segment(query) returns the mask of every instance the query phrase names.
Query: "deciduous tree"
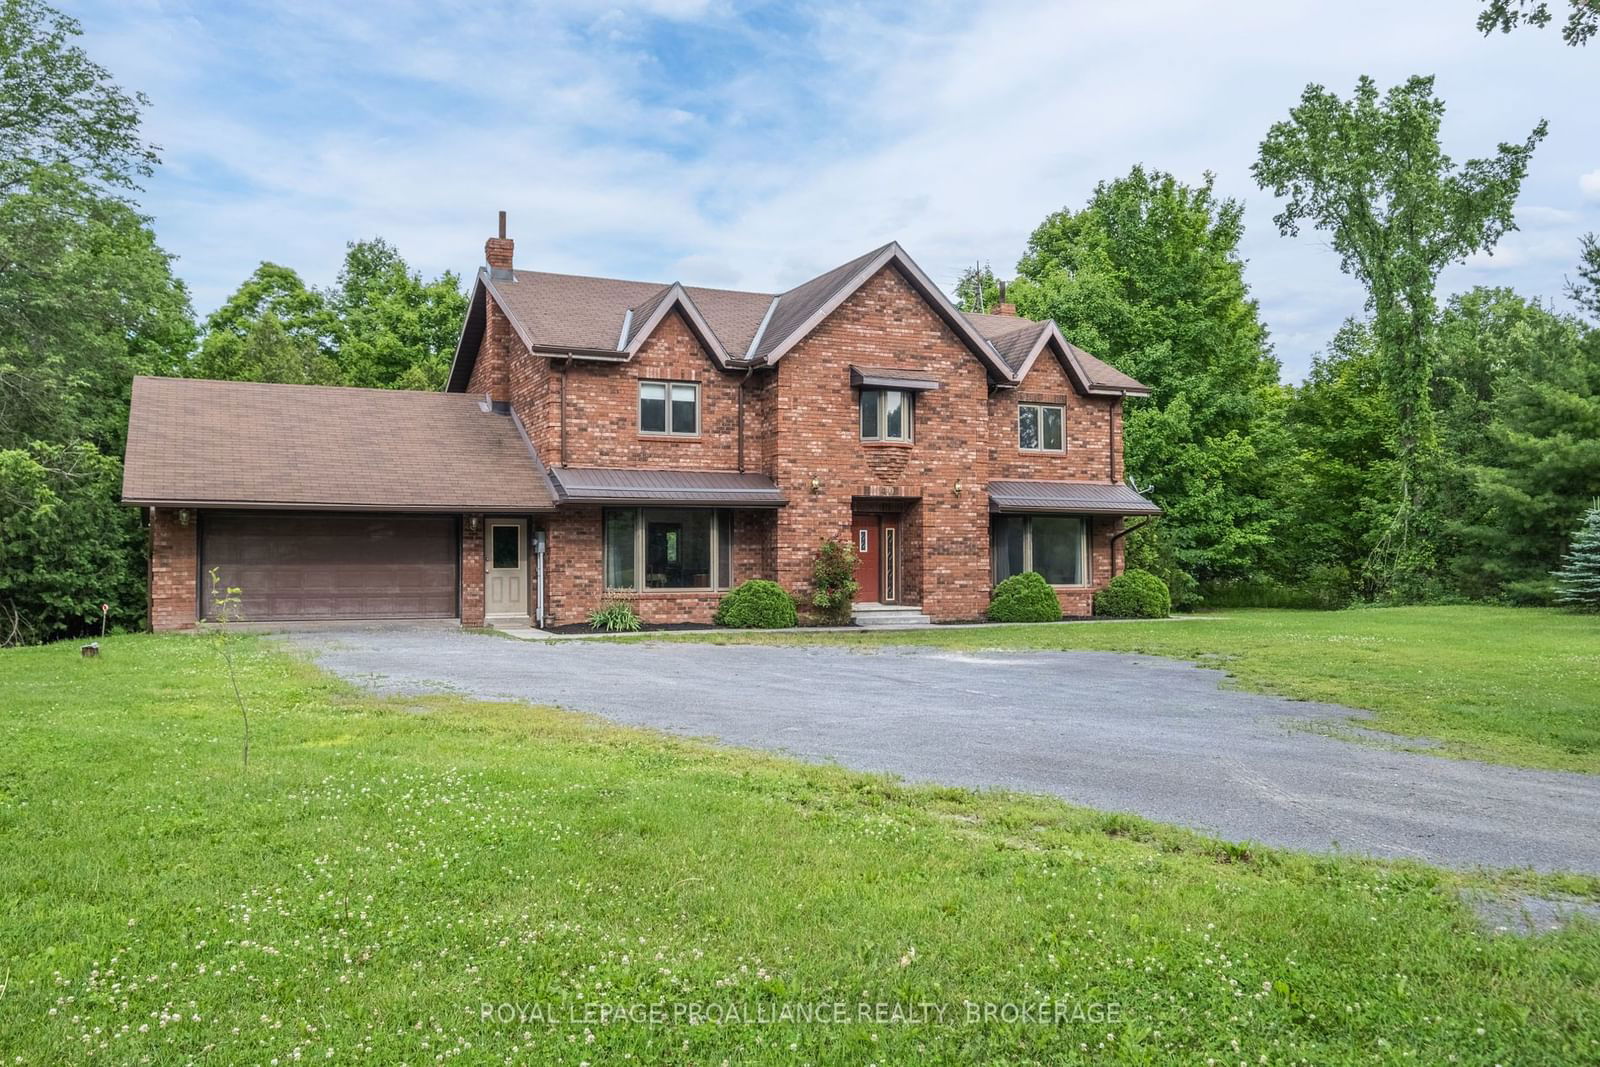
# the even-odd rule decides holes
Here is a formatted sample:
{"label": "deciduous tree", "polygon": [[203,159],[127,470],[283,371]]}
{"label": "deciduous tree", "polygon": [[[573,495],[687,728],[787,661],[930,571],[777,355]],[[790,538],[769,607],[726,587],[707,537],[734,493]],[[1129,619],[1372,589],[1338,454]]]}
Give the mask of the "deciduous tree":
{"label": "deciduous tree", "polygon": [[1296,235],[1305,221],[1328,233],[1344,269],[1366,286],[1385,394],[1395,408],[1395,508],[1390,530],[1371,566],[1384,582],[1400,584],[1431,566],[1424,538],[1413,540],[1413,526],[1419,521],[1424,464],[1435,440],[1429,393],[1434,355],[1435,284],[1442,269],[1476,251],[1490,249],[1514,225],[1513,207],[1533,151],[1547,130],[1542,120],[1521,144],[1501,143],[1493,156],[1457,165],[1441,148],[1439,135],[1444,109],[1429,77],[1414,77],[1382,94],[1373,79],[1362,77],[1349,101],[1316,84],[1308,86],[1288,119],[1271,126],[1252,171],[1260,185],[1286,202],[1275,221],[1284,235]]}
{"label": "deciduous tree", "polygon": [[466,302],[457,275],[447,272],[430,282],[410,269],[396,248],[381,238],[351,242],[337,284],[327,295],[341,379],[353,386],[436,390],[442,388],[466,312]]}
{"label": "deciduous tree", "polygon": [[[1550,4],[1544,0],[1491,0],[1478,16],[1477,27],[1486,36],[1497,30],[1505,34],[1523,25],[1545,28],[1555,19]],[[1563,40],[1570,46],[1583,46],[1600,31],[1600,0],[1568,0],[1569,9],[1562,30]]]}

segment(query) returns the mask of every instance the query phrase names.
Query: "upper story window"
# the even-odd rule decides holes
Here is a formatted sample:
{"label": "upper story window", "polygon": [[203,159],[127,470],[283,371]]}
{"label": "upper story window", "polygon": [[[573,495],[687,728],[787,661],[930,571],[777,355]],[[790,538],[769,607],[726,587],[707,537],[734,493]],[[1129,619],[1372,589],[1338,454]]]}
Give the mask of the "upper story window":
{"label": "upper story window", "polygon": [[639,386],[639,428],[641,433],[677,436],[694,436],[699,434],[699,386],[691,383],[640,381]]}
{"label": "upper story window", "polygon": [[1064,431],[1064,406],[1029,403],[1023,403],[1018,405],[1018,444],[1020,449],[1026,451],[1065,452]]}
{"label": "upper story window", "polygon": [[860,392],[860,427],[862,441],[911,442],[913,434],[913,392],[892,389],[862,388]]}

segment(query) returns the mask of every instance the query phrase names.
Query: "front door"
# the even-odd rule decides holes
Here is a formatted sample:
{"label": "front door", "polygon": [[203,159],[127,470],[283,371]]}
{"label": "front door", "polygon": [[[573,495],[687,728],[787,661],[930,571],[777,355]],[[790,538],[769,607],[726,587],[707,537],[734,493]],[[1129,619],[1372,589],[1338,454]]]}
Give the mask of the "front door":
{"label": "front door", "polygon": [[898,525],[896,516],[864,513],[854,515],[854,529],[858,559],[856,578],[859,587],[855,598],[858,603],[894,603],[898,601]]}
{"label": "front door", "polygon": [[525,524],[523,520],[490,520],[488,524],[488,539],[485,564],[485,614],[489,617],[515,617],[524,619],[528,617],[528,580]]}

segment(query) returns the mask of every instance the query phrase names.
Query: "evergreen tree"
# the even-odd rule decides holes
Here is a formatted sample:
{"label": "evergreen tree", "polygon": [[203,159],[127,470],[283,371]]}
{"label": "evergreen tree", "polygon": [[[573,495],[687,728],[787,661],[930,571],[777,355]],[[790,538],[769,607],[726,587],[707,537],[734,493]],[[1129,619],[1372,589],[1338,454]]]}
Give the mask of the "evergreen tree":
{"label": "evergreen tree", "polygon": [[1583,524],[1573,536],[1571,547],[1563,560],[1563,566],[1553,573],[1558,589],[1557,601],[1584,611],[1600,611],[1600,500],[1587,511]]}
{"label": "evergreen tree", "polygon": [[1500,386],[1482,460],[1474,469],[1483,510],[1462,528],[1463,550],[1455,563],[1458,570],[1475,572],[1481,584],[1465,588],[1470,594],[1497,596],[1520,602],[1549,603],[1555,591],[1550,572],[1559,559],[1568,533],[1579,522],[1584,502],[1600,496],[1600,331],[1590,331],[1575,350],[1532,353],[1534,359],[1527,372],[1512,376]]}

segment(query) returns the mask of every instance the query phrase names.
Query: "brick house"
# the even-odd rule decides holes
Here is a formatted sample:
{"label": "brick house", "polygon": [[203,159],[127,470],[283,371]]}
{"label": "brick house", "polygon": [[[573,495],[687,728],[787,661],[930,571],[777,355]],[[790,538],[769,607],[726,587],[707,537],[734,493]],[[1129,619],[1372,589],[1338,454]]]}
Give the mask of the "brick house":
{"label": "brick house", "polygon": [[123,501],[150,509],[150,620],[155,629],[185,628],[208,616],[207,572],[242,590],[247,620],[445,618],[466,624],[579,624],[605,600],[627,599],[647,622],[708,622],[725,590],[748,578],[768,578],[805,595],[819,542],[846,537],[860,549],[858,618],[886,611],[947,621],[981,617],[995,581],[1026,569],[1046,575],[1068,615],[1089,615],[1093,593],[1121,571],[1124,518],[1159,510],[1122,481],[1122,400],[1148,394],[1141,384],[1066,342],[1054,325],[1022,319],[1005,303],[992,314],[962,314],[896,243],[879,248],[782,293],[750,293],[517,270],[502,216],[500,236],[488,239],[445,392],[434,393],[147,378],[134,382]]}

